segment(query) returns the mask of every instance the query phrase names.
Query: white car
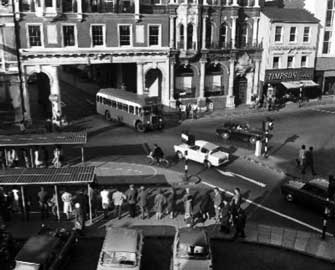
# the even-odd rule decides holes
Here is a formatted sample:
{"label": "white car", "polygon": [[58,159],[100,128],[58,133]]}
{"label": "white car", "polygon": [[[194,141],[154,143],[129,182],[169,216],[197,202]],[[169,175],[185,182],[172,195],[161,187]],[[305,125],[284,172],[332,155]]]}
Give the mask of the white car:
{"label": "white car", "polygon": [[174,150],[177,155],[179,159],[186,158],[193,161],[197,162],[202,163],[207,167],[215,166],[219,166],[229,161],[229,153],[223,151],[222,147],[216,145],[212,143],[202,140],[196,140],[194,145],[190,146],[190,145],[184,143],[179,145],[174,145]]}
{"label": "white car", "polygon": [[204,229],[198,228],[181,228],[177,230],[174,240],[173,247],[173,256],[171,260],[171,270],[208,270],[212,269],[212,257],[209,239]]}

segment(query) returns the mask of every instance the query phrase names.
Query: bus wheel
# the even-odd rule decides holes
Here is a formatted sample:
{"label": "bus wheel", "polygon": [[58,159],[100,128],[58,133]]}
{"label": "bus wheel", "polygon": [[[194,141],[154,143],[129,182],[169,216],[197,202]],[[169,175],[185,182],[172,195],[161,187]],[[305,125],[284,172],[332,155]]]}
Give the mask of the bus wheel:
{"label": "bus wheel", "polygon": [[105,114],[105,118],[108,122],[109,120],[110,122],[111,118],[109,111],[106,111]]}
{"label": "bus wheel", "polygon": [[142,133],[145,132],[146,128],[145,130],[145,127],[141,121],[140,121],[136,122],[136,123],[135,127],[137,131]]}

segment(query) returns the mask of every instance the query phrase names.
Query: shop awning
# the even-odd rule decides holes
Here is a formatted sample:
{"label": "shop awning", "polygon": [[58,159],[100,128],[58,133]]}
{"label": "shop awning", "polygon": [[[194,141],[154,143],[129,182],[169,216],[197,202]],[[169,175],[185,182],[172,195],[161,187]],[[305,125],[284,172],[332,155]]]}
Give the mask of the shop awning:
{"label": "shop awning", "polygon": [[300,81],[295,81],[281,82],[281,83],[285,88],[290,89],[294,89],[302,87],[304,88],[307,87],[314,87],[319,86],[318,84],[311,80],[304,80]]}

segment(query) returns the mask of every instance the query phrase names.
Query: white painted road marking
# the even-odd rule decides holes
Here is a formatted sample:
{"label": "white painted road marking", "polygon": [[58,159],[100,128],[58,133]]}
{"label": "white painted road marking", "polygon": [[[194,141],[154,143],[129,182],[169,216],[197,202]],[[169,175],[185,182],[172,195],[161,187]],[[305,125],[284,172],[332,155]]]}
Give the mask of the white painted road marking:
{"label": "white painted road marking", "polygon": [[236,176],[252,183],[261,187],[265,188],[266,186],[267,185],[263,183],[250,178],[239,174],[227,171],[218,170],[217,168],[217,170],[218,172],[223,175],[232,177]]}
{"label": "white painted road marking", "polygon": [[330,111],[323,109],[311,109],[311,110],[319,112],[331,114],[335,114],[335,111]]}
{"label": "white painted road marking", "polygon": [[[313,226],[309,224],[299,220],[287,215],[270,208],[254,202],[248,199],[243,199],[250,204],[254,205],[266,211],[271,212],[271,213],[279,216],[294,222],[302,226],[306,227],[319,233],[322,233],[322,230]],[[216,188],[215,187],[219,188],[219,190],[223,191],[228,194],[232,196],[234,195],[232,192],[224,190],[224,189],[211,184],[204,181],[202,181],[202,183],[212,188]],[[328,237],[333,235],[327,232]]]}

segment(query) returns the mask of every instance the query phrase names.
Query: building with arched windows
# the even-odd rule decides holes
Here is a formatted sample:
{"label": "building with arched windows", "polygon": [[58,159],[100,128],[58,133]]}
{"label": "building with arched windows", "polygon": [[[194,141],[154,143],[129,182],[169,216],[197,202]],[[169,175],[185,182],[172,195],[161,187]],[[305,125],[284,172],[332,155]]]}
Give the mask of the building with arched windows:
{"label": "building with arched windows", "polygon": [[[13,0],[15,18],[18,25],[19,41],[23,88],[23,97],[27,118],[34,118],[40,114],[44,116],[54,116],[62,113],[62,92],[59,81],[60,71],[74,66],[88,73],[90,78],[95,78],[103,86],[120,88],[140,94],[159,97],[164,105],[174,108],[176,99],[180,99],[182,103],[205,102],[206,98],[210,99],[216,108],[233,107],[237,105],[250,103],[253,95],[259,92],[259,78],[262,44],[258,37],[260,10],[260,0],[74,0]],[[33,90],[29,82],[39,80],[39,87]]]}

